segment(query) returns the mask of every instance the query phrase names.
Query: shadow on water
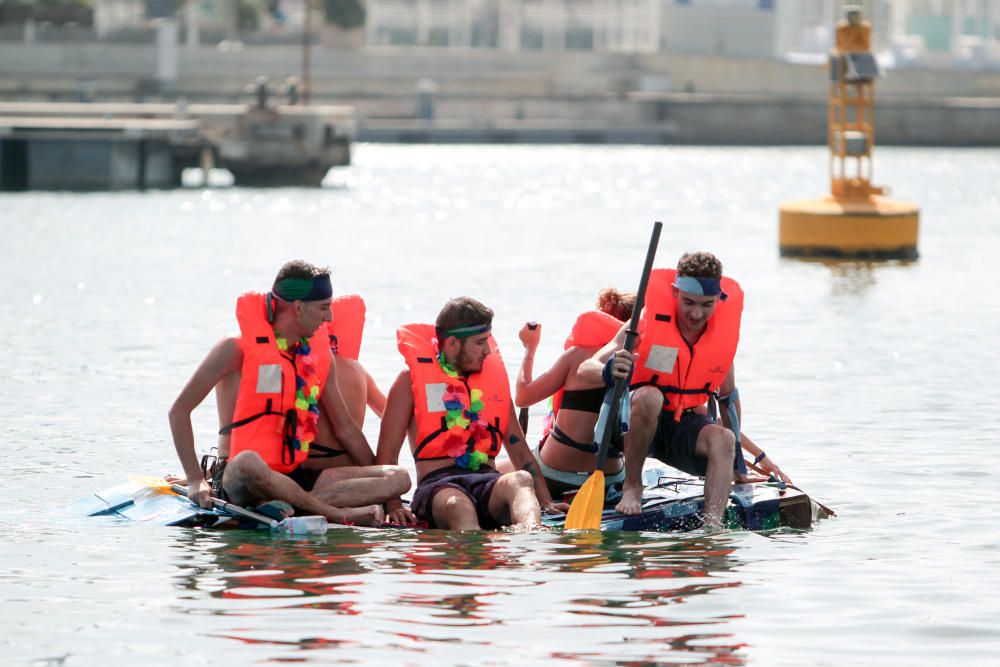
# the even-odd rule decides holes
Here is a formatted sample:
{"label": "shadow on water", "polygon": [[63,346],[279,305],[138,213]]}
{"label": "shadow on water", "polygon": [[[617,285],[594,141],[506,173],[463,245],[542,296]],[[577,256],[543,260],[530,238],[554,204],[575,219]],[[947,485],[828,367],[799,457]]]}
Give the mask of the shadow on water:
{"label": "shadow on water", "polygon": [[449,533],[441,531],[340,531],[308,539],[282,539],[258,532],[188,532],[178,547],[176,585],[187,592],[179,602],[186,612],[206,615],[208,636],[268,647],[270,660],[321,659],[313,652],[337,646],[339,660],[374,660],[383,651],[408,651],[407,662],[434,663],[453,662],[488,649],[490,656],[504,656],[499,662],[594,660],[611,664],[678,663],[744,664],[743,646],[727,625],[735,616],[724,596],[710,595],[742,586],[735,574],[739,536],[687,534],[679,537],[648,533]]}

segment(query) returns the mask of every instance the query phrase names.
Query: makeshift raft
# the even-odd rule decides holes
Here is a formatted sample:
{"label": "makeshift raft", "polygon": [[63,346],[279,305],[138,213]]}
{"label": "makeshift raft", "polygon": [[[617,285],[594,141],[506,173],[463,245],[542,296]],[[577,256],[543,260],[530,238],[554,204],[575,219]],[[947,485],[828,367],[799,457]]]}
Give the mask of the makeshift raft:
{"label": "makeshift raft", "polygon": [[[129,481],[95,493],[67,508],[72,515],[93,517],[108,516],[151,525],[193,527],[257,527],[254,523],[243,520],[221,509],[207,509],[196,506],[185,497],[135,481]],[[601,529],[605,531],[646,531],[669,532],[697,529],[702,523],[701,514],[704,506],[703,483],[700,479],[671,476],[666,469],[656,468],[644,471],[645,487],[642,512],[637,515],[622,515],[609,506],[602,515]],[[817,520],[832,515],[831,511],[795,487],[774,482],[733,485],[723,522],[727,528],[760,531],[782,527],[802,529],[811,527]],[[566,516],[545,515],[542,520],[546,527],[562,528]]]}
{"label": "makeshift raft", "polygon": [[[610,500],[606,506],[601,519],[601,531],[643,531],[672,532],[696,529],[702,525],[702,514],[704,507],[703,480],[687,477],[679,477],[663,468],[652,468],[644,471],[644,490],[641,514],[627,515],[616,512]],[[817,520],[833,515],[832,511],[796,487],[775,481],[733,485],[723,517],[723,525],[728,528],[761,531],[784,527],[800,529],[810,528]],[[562,527],[566,516],[543,516],[545,526],[556,528]]]}

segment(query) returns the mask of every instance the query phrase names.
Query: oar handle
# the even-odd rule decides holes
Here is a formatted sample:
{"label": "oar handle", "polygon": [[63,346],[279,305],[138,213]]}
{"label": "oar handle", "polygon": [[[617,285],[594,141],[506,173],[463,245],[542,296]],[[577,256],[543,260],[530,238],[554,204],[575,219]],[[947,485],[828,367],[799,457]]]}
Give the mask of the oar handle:
{"label": "oar handle", "polygon": [[[654,260],[663,223],[656,221],[653,227],[633,310],[626,333],[624,344],[624,349],[629,352],[633,350],[638,334],[637,328],[645,300],[646,289]],[[616,379],[607,418],[599,438],[599,447],[595,469],[601,470],[606,460],[611,437],[619,419],[619,407],[623,393],[626,389],[627,376]]]}
{"label": "oar handle", "polygon": [[[278,521],[265,515],[244,508],[215,497],[211,497],[211,501],[214,506],[228,513],[255,521],[274,530],[278,525]],[[188,496],[188,488],[179,484],[172,483],[170,487],[173,491],[186,497]]]}
{"label": "oar handle", "polygon": [[[518,416],[518,422],[526,438],[527,434],[529,419],[529,412],[528,407],[523,407],[519,409]],[[530,321],[526,324],[531,331],[536,330],[538,326],[537,322]]]}

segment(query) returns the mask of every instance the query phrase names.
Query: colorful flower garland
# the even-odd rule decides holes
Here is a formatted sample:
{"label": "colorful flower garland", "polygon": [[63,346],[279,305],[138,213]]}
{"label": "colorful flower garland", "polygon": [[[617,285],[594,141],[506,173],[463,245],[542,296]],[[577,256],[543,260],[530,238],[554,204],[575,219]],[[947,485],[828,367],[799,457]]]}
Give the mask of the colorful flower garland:
{"label": "colorful flower garland", "polygon": [[[446,409],[445,425],[448,430],[444,445],[448,455],[454,457],[456,465],[474,472],[490,460],[488,454],[476,448],[477,443],[490,437],[488,423],[479,417],[485,406],[482,400],[483,393],[481,389],[469,388],[470,405],[466,408],[462,402],[462,387],[457,384],[448,384],[442,398]],[[437,359],[442,371],[451,378],[459,378],[459,372],[446,361],[442,352],[438,352]]]}
{"label": "colorful flower garland", "polygon": [[[316,375],[316,359],[313,354],[307,337],[300,337],[292,349],[293,355],[300,357],[299,363],[294,364],[296,371],[295,407],[296,411],[296,429],[292,444],[292,449],[308,453],[311,444],[317,436],[319,412],[318,401],[320,390],[319,381]],[[289,348],[288,341],[276,333],[277,348],[282,352],[287,352]]]}

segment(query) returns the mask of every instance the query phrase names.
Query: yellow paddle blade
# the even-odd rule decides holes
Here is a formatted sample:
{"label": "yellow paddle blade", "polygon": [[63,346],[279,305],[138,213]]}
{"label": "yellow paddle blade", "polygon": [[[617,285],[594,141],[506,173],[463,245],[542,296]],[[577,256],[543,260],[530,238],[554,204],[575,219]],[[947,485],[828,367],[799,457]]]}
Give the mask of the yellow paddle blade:
{"label": "yellow paddle blade", "polygon": [[171,493],[176,493],[172,490],[170,482],[160,477],[137,475],[129,475],[129,480],[133,482],[150,488],[154,488],[161,491]]}
{"label": "yellow paddle blade", "polygon": [[584,529],[599,530],[605,496],[605,487],[604,474],[602,470],[596,470],[575,495],[568,512],[564,526],[567,529]]}

